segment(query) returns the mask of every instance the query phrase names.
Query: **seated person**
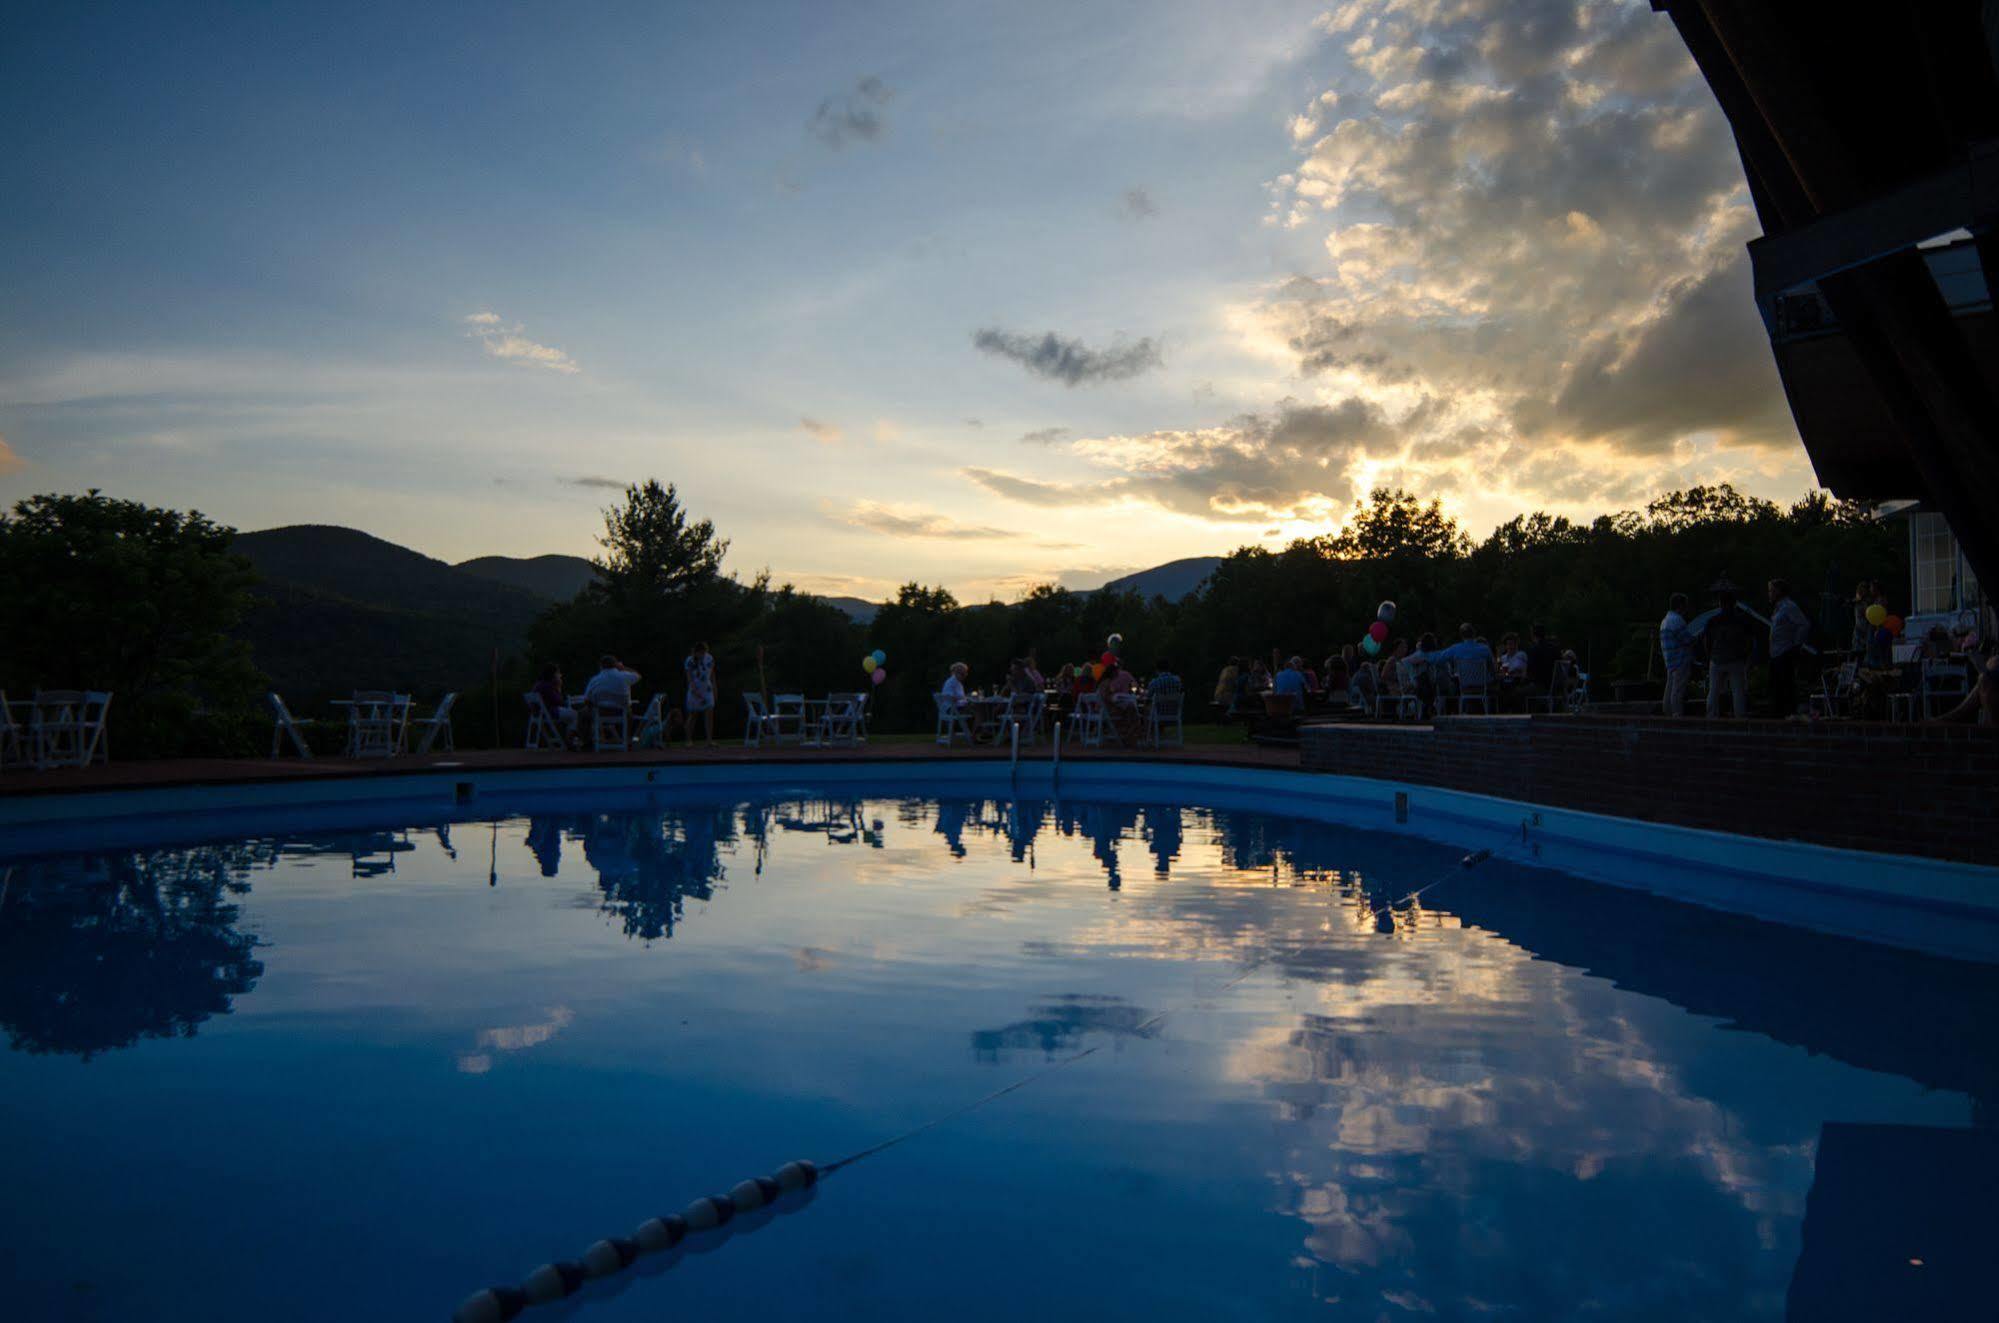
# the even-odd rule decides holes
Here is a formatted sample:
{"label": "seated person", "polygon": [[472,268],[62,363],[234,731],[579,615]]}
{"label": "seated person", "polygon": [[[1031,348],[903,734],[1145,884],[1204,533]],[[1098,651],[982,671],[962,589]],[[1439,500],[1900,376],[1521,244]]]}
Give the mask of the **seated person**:
{"label": "seated person", "polygon": [[1155,674],[1146,686],[1146,692],[1152,697],[1180,695],[1183,691],[1182,679],[1172,670],[1170,662],[1162,659],[1157,664]]}
{"label": "seated person", "polygon": [[1105,716],[1121,743],[1134,744],[1139,736],[1141,723],[1138,704],[1138,687],[1134,676],[1120,662],[1105,671],[1097,691],[1103,701]]}
{"label": "seated person", "polygon": [[1238,680],[1241,671],[1240,658],[1230,657],[1218,676],[1213,693],[1213,702],[1226,710],[1234,706],[1237,694]]}
{"label": "seated person", "polygon": [[561,672],[555,664],[549,664],[544,667],[532,690],[540,699],[549,714],[558,723],[562,736],[567,743],[575,744],[578,738],[576,734],[577,714],[568,704],[562,685]]}
{"label": "seated person", "polygon": [[1291,711],[1295,714],[1304,712],[1307,703],[1308,695],[1307,681],[1301,657],[1292,656],[1272,680],[1272,694],[1278,697],[1289,697],[1291,701]]}
{"label": "seated person", "polygon": [[586,705],[594,707],[630,706],[632,686],[643,678],[636,672],[628,669],[612,654],[605,654],[600,660],[600,669],[586,685],[583,696]]}
{"label": "seated person", "polygon": [[1498,679],[1502,693],[1511,693],[1526,682],[1528,674],[1528,656],[1520,647],[1517,633],[1509,632],[1502,636],[1500,653],[1496,661]]}
{"label": "seated person", "polygon": [[1977,682],[1957,706],[1936,718],[1942,722],[1972,722],[1982,725],[1999,725],[1999,653],[1985,657],[1977,675]]}
{"label": "seated person", "polygon": [[963,662],[957,662],[952,664],[939,692],[953,707],[961,709],[967,705],[968,698],[964,680],[969,673],[969,666]]}

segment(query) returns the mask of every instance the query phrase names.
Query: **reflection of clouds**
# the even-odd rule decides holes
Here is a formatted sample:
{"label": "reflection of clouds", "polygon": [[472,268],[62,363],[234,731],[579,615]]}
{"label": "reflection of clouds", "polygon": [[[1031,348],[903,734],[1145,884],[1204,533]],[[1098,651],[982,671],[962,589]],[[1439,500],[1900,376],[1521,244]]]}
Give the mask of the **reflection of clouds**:
{"label": "reflection of clouds", "polygon": [[550,1041],[574,1021],[574,1012],[566,1006],[556,1006],[548,1010],[546,1020],[527,1024],[489,1028],[479,1031],[475,1040],[478,1051],[463,1053],[457,1057],[457,1069],[464,1074],[486,1074],[492,1069],[494,1052],[515,1052],[529,1049]]}

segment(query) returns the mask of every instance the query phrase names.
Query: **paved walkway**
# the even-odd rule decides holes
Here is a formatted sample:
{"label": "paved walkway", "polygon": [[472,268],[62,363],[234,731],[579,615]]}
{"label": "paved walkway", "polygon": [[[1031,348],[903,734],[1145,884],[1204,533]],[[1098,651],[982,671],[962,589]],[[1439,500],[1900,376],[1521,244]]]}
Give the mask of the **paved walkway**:
{"label": "paved walkway", "polygon": [[[1006,761],[1008,749],[944,747],[927,742],[879,743],[840,749],[756,749],[728,742],[705,748],[596,753],[530,752],[518,749],[472,751],[388,760],[265,758],[130,761],[83,769],[8,772],[0,775],[0,795],[77,792],[127,788],[398,775],[438,768],[462,768],[489,771],[523,768],[682,765],[713,763],[758,763],[805,765],[821,762],[911,763],[945,759],[956,761]],[[1106,748],[1095,751],[1064,746],[1064,762],[1107,758],[1229,766],[1300,768],[1300,753],[1296,747],[1269,747],[1243,742],[1161,750]],[[1022,762],[1047,762],[1051,752],[1046,744],[1022,752]]]}

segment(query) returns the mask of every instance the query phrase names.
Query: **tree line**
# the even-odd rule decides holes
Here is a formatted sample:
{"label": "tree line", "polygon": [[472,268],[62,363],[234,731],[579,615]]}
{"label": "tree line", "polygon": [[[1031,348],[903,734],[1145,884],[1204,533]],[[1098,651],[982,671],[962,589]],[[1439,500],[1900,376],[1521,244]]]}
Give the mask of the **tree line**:
{"label": "tree line", "polygon": [[[521,693],[549,663],[578,690],[604,652],[614,653],[677,704],[682,690],[681,661],[696,640],[708,643],[718,659],[722,729],[736,728],[743,691],[871,692],[875,730],[923,730],[934,720],[931,697],[952,661],[968,662],[975,681],[996,682],[1011,658],[1034,654],[1044,672],[1097,658],[1112,632],[1123,635],[1123,657],[1140,674],[1170,662],[1197,696],[1230,655],[1300,654],[1315,661],[1361,638],[1382,599],[1398,602],[1397,635],[1450,634],[1467,621],[1491,638],[1541,622],[1603,681],[1645,676],[1651,663],[1651,628],[1676,590],[1701,600],[1709,583],[1727,573],[1757,596],[1764,578],[1786,577],[1827,643],[1844,641],[1853,582],[1879,579],[1894,596],[1907,582],[1906,538],[1865,507],[1813,492],[1786,507],[1720,485],[1695,487],[1585,522],[1539,513],[1520,515],[1474,541],[1440,505],[1395,488],[1373,491],[1338,530],[1271,549],[1244,546],[1225,557],[1197,592],[1178,602],[1121,592],[1035,587],[1016,602],[962,603],[943,586],[905,583],[865,626],[830,604],[758,573],[745,580],[723,569],[729,544],[709,520],[693,518],[670,483],[633,484],[606,514],[595,583],[534,621],[522,652],[464,677],[457,721],[463,744],[512,744],[521,737]],[[120,756],[250,753],[268,736],[260,696],[267,683],[240,637],[255,575],[228,547],[234,532],[195,513],[162,510],[93,493],[29,497],[0,519],[1,684],[19,698],[41,683],[83,683],[115,689]],[[886,655],[884,682],[875,686],[861,661],[877,648]]]}

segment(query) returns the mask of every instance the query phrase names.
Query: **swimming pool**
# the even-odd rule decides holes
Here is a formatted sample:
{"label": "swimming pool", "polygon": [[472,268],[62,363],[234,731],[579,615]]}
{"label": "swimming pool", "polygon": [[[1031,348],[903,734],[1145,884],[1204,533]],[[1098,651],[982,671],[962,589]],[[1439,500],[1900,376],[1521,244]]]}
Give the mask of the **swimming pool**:
{"label": "swimming pool", "polygon": [[525,1315],[610,1320],[757,1313],[808,1318],[1781,1318],[1792,1304],[1880,1289],[1919,1316],[1963,1316],[1967,1228],[1984,1225],[1999,1052],[1993,1051],[1994,968],[1823,936],[1581,881],[1507,854],[1465,869],[1460,847],[1241,807],[1042,798],[905,784],[536,792],[459,807],[371,804],[156,829],[176,844],[15,858],[0,893],[0,1190],[0,1282],[25,1319],[446,1318],[463,1297],[795,1158],[829,1161],[911,1130],[1091,1047],[1095,1052],[843,1170],[808,1193]]}

